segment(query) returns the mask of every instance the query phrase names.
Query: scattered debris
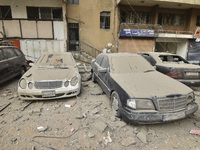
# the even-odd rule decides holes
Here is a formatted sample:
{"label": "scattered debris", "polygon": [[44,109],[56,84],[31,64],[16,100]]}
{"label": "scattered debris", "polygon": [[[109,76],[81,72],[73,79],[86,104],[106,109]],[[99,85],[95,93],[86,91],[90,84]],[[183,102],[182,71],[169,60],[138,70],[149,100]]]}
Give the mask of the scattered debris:
{"label": "scattered debris", "polygon": [[11,104],[11,102],[9,103],[1,109],[0,108],[0,112],[4,110],[6,108]]}
{"label": "scattered debris", "polygon": [[33,101],[30,102],[21,109],[21,111],[22,111],[28,107],[29,105],[33,103]]}
{"label": "scattered debris", "polygon": [[73,128],[71,128],[70,131],[73,132],[76,130]]}
{"label": "scattered debris", "polygon": [[5,97],[9,94],[5,93],[4,92],[3,97]]}
{"label": "scattered debris", "polygon": [[105,93],[102,91],[95,91],[91,92],[91,95],[103,95]]}
{"label": "scattered debris", "polygon": [[75,101],[73,101],[72,104],[65,104],[65,107],[69,108],[74,106],[77,102]]}
{"label": "scattered debris", "polygon": [[135,139],[133,137],[130,137],[123,139],[121,142],[122,145],[127,147],[131,145],[135,145],[136,143]]}
{"label": "scattered debris", "polygon": [[139,132],[137,135],[137,136],[143,143],[147,143],[147,135],[143,132]]}
{"label": "scattered debris", "polygon": [[94,124],[94,126],[99,132],[103,133],[105,130],[107,126],[104,122],[100,121],[96,121]]}
{"label": "scattered debris", "polygon": [[107,135],[107,137],[103,137],[104,141],[104,144],[107,145],[109,145],[107,144],[112,142],[112,140],[110,136],[110,132],[108,130]]}
{"label": "scattered debris", "polygon": [[200,135],[200,130],[192,130],[191,129],[190,134],[193,134]]}
{"label": "scattered debris", "polygon": [[19,115],[21,116],[15,116],[13,120],[14,121],[16,121],[20,119],[20,117],[21,119],[23,115]]}
{"label": "scattered debris", "polygon": [[95,136],[96,135],[90,132],[88,134],[89,139],[90,138],[94,138]]}
{"label": "scattered debris", "polygon": [[15,143],[17,140],[17,138],[12,138],[11,141],[13,143]]}
{"label": "scattered debris", "polygon": [[47,130],[48,128],[49,127],[38,126],[37,129],[39,132],[42,132]]}
{"label": "scattered debris", "polygon": [[36,108],[31,112],[34,113],[40,113],[42,109],[43,108]]}

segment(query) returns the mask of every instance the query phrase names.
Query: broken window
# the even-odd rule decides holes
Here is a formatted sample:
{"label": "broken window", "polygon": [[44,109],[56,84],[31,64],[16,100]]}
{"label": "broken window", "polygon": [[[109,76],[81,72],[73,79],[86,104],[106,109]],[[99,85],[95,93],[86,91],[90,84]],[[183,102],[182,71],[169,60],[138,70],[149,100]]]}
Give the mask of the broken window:
{"label": "broken window", "polygon": [[70,4],[79,4],[79,0],[67,0],[67,3]]}
{"label": "broken window", "polygon": [[27,15],[28,19],[32,19],[37,20],[37,19],[48,20],[62,20],[62,8],[58,8],[44,7],[27,7]]}
{"label": "broken window", "polygon": [[100,28],[103,29],[110,29],[110,12],[101,12],[100,15]]}
{"label": "broken window", "polygon": [[41,14],[40,19],[49,20],[53,19],[53,16],[51,12],[51,8],[45,7],[43,7],[39,9],[40,11],[40,16]]}
{"label": "broken window", "polygon": [[184,15],[171,14],[163,13],[161,14],[159,14],[158,19],[158,24],[165,26],[183,26],[184,24]]}
{"label": "broken window", "polygon": [[11,11],[11,7],[9,6],[0,6],[0,19],[11,19],[12,17]]}
{"label": "broken window", "polygon": [[196,25],[196,26],[200,26],[200,16],[197,16]]}
{"label": "broken window", "polygon": [[121,11],[121,22],[123,23],[127,23],[142,24],[150,24],[151,22],[151,17],[150,13],[146,12],[135,12],[125,11]]}

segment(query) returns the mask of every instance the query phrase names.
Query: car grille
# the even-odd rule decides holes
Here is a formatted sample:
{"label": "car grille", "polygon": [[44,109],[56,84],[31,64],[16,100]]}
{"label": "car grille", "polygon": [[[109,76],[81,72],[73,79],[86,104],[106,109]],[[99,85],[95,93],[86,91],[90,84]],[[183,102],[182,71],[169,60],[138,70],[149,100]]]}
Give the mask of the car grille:
{"label": "car grille", "polygon": [[187,104],[186,97],[172,97],[170,98],[158,99],[159,110],[164,111],[169,110],[180,109],[186,107]]}
{"label": "car grille", "polygon": [[64,82],[60,81],[36,81],[35,84],[34,83],[36,89],[50,89],[61,88],[62,87],[62,83]]}

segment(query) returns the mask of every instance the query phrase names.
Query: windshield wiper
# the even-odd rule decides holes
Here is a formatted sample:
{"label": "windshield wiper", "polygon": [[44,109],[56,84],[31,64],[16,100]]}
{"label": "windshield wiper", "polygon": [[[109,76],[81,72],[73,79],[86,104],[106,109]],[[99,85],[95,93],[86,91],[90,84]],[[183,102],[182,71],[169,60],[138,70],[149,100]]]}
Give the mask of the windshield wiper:
{"label": "windshield wiper", "polygon": [[143,72],[145,73],[154,71],[156,70],[147,70],[145,71]]}

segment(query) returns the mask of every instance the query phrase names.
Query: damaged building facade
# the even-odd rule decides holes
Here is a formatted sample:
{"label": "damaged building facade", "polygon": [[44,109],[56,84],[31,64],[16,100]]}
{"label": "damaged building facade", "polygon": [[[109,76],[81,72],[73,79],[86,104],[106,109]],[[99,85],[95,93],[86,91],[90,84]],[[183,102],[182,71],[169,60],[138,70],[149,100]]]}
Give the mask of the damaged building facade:
{"label": "damaged building facade", "polygon": [[185,58],[193,59],[198,54],[199,40],[193,35],[200,24],[200,2],[195,0],[188,1],[186,0],[178,0],[174,1],[170,0],[89,0],[43,0],[42,2],[38,0],[25,1],[15,0],[2,0],[0,4],[0,15],[1,19],[0,26],[0,32],[5,34],[0,34],[0,38],[15,39],[19,40],[20,47],[28,58],[33,60],[39,56],[43,51],[83,51],[94,57],[98,55],[103,49],[107,47],[108,43],[112,44],[111,50],[117,52],[129,52],[133,53],[158,51],[159,52],[169,52],[178,54]]}
{"label": "damaged building facade", "polygon": [[1,44],[8,41],[14,45],[18,47],[25,53],[26,59],[31,60],[35,62],[42,53],[47,51],[51,52],[52,51],[66,51],[67,43],[66,45],[67,35],[66,37],[67,28],[65,16],[66,12],[66,3],[61,0],[42,0],[44,1],[36,0],[1,0],[0,5],[0,33]]}

